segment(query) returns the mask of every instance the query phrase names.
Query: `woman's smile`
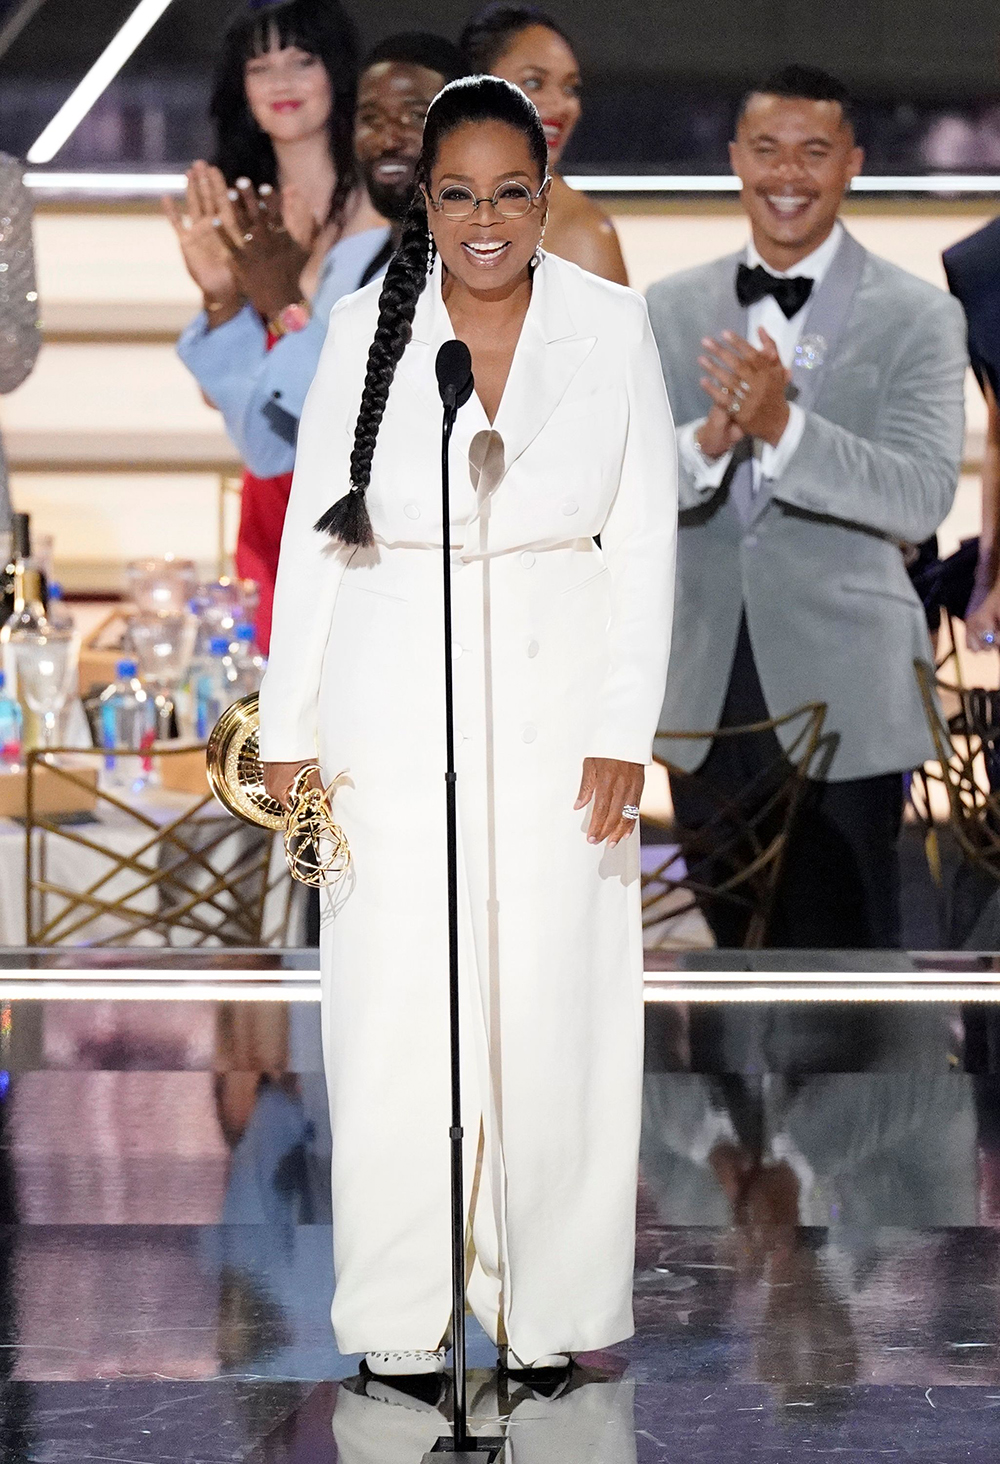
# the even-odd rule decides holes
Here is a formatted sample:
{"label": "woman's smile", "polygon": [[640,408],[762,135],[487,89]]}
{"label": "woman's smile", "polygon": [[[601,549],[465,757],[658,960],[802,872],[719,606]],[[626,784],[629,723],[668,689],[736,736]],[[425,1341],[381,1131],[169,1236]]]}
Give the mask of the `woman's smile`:
{"label": "woman's smile", "polygon": [[488,269],[496,267],[510,248],[511,240],[489,239],[462,240],[461,247],[466,256],[478,267]]}

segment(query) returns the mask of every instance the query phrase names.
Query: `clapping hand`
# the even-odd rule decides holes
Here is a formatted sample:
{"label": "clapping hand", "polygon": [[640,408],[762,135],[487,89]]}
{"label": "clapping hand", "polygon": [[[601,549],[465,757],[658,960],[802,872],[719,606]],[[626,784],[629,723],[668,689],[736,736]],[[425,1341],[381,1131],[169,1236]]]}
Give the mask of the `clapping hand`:
{"label": "clapping hand", "polygon": [[733,332],[725,331],[720,339],[705,337],[702,342],[705,352],[698,360],[705,373],[700,382],[714,406],[698,437],[700,449],[708,456],[719,456],[732,448],[742,435],[756,437],[776,447],[788,423],[789,412],[786,391],[791,379],[791,372],[783,366],[774,340],[761,328],[759,332],[761,346],[759,350]]}
{"label": "clapping hand", "polygon": [[299,208],[294,210],[297,229],[305,232],[299,239],[286,224],[279,195],[266,184],[257,192],[248,179],[238,179],[235,188],[226,189],[220,173],[213,181],[220,238],[230,254],[234,275],[241,289],[265,320],[272,319],[286,306],[302,299],[301,275],[311,256],[320,228],[318,221],[304,219]]}
{"label": "clapping hand", "polygon": [[242,293],[236,281],[230,251],[225,247],[217,226],[216,189],[212,175],[218,171],[201,162],[196,162],[188,172],[183,209],[173,197],[163,198],[163,207],[176,232],[186,266],[193,280],[202,292],[208,309],[239,309]]}

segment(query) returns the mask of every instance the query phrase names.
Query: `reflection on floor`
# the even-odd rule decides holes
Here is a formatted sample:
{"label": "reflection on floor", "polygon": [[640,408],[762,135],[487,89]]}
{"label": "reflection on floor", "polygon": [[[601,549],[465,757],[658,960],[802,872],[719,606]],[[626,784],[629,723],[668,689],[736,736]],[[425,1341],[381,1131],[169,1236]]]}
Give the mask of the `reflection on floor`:
{"label": "reflection on floor", "polygon": [[[739,1464],[749,1460],[994,1464],[1000,1373],[1000,1008],[910,1004],[650,1005],[636,1281],[636,1337],[624,1345],[581,1359],[567,1386],[552,1397],[499,1379],[486,1338],[472,1335],[474,1423],[483,1432],[506,1432],[508,1464]],[[0,1008],[0,1464],[43,1461],[221,1464],[417,1464],[447,1426],[448,1390],[428,1403],[358,1375],[358,1360],[335,1353],[327,1317],[332,1281],[328,1130],[315,1005],[269,1003],[37,1001]]]}

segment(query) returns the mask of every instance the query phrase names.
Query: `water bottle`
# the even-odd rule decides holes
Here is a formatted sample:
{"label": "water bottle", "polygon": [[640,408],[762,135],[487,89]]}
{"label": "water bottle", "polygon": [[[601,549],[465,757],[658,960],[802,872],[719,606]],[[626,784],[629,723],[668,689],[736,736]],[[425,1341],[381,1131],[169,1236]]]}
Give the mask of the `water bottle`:
{"label": "water bottle", "polygon": [[238,696],[236,669],[231,656],[229,640],[224,636],[215,636],[209,642],[208,656],[197,657],[192,676],[194,694],[195,736],[202,741],[207,739],[222,713]]}
{"label": "water bottle", "polygon": [[266,663],[265,658],[257,651],[254,640],[254,626],[243,622],[236,627],[234,640],[229,643],[228,660],[233,670],[232,684],[234,693],[233,701],[259,691]]}
{"label": "water bottle", "polygon": [[55,582],[50,582],[48,586],[48,604],[46,612],[46,620],[56,629],[73,631],[74,627],[74,620],[64,601],[61,585]]}
{"label": "water bottle", "polygon": [[21,708],[17,700],[9,695],[6,688],[6,677],[4,672],[0,669],[0,772],[13,770],[18,766],[21,753],[23,730],[23,718]]}
{"label": "water bottle", "polygon": [[116,679],[100,696],[101,745],[107,749],[123,748],[131,750],[134,755],[116,755],[109,751],[104,759],[105,781],[111,787],[129,791],[139,791],[147,781],[152,768],[151,751],[156,735],[156,711],[154,699],[147,693],[137,675],[137,664],[134,660],[122,659],[116,665]]}

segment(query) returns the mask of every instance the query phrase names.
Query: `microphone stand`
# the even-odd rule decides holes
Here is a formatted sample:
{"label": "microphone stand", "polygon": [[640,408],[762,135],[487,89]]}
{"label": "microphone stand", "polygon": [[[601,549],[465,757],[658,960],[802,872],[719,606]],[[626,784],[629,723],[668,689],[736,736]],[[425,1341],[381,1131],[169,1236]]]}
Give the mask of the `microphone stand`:
{"label": "microphone stand", "polygon": [[[443,614],[446,739],[446,816],[448,909],[451,1090],[451,1179],[452,1331],[454,1394],[454,1433],[440,1438],[426,1457],[446,1453],[465,1464],[490,1464],[498,1458],[506,1442],[501,1438],[476,1438],[468,1433],[467,1397],[464,1181],[461,1075],[457,822],[457,775],[455,767],[450,518],[450,480],[449,447],[458,409],[472,394],[471,361],[466,365],[467,377],[453,371],[446,381],[439,355],[438,374],[444,409],[442,432],[441,478],[442,482]],[[441,352],[460,345],[452,341]]]}

